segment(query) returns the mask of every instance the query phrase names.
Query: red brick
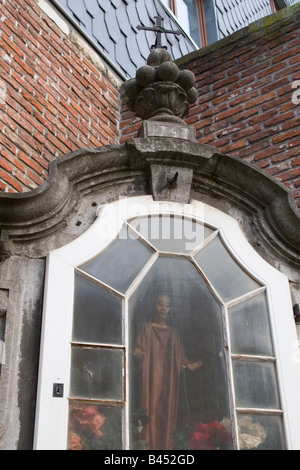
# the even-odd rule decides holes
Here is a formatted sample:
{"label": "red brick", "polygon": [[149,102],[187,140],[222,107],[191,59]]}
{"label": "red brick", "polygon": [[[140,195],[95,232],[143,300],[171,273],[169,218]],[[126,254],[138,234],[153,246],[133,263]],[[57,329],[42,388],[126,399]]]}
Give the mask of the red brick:
{"label": "red brick", "polygon": [[297,51],[297,49],[291,50],[290,49],[280,54],[275,54],[272,60],[273,64],[281,63],[288,59],[289,59],[295,56],[293,55],[297,55],[297,53],[300,53],[300,47]]}
{"label": "red brick", "polygon": [[298,157],[293,159],[292,161],[292,165],[293,167],[298,166],[300,166],[300,158],[298,155]]}
{"label": "red brick", "polygon": [[216,115],[215,117],[215,121],[217,122],[230,117],[233,116],[239,115],[239,113],[243,112],[243,106],[241,105],[238,106],[233,108]]}
{"label": "red brick", "polygon": [[277,143],[292,139],[295,137],[300,137],[300,130],[298,129],[297,129],[279,135],[274,137],[273,138],[273,143]]}
{"label": "red brick", "polygon": [[261,105],[262,104],[275,99],[276,98],[276,94],[275,92],[271,92],[258,97],[256,97],[254,98],[245,104],[245,109],[248,109],[252,107]]}
{"label": "red brick", "polygon": [[279,175],[278,177],[284,182],[288,180],[290,180],[296,178],[300,176],[300,168],[296,168],[298,169],[291,170]]}
{"label": "red brick", "polygon": [[[270,157],[274,157],[271,160],[272,162],[281,161],[282,158],[285,154],[280,147],[275,147],[271,146],[273,147],[264,150],[260,152],[257,152],[254,156],[254,161],[258,161],[264,159],[266,159]],[[275,157],[273,156],[277,154],[280,153],[280,156],[277,156]],[[277,158],[278,160],[275,159]]]}
{"label": "red brick", "polygon": [[223,153],[231,153],[236,152],[236,151],[241,149],[247,146],[247,144],[246,140],[242,140],[234,143],[232,143],[222,148]]}
{"label": "red brick", "polygon": [[240,121],[242,121],[243,122],[248,120],[250,116],[252,116],[258,114],[258,109],[253,107],[253,108],[248,109],[247,111],[243,111],[231,117],[231,123],[234,124]]}
{"label": "red brick", "polygon": [[241,149],[239,153],[239,156],[243,158],[246,157],[251,156],[253,160],[253,156],[258,152],[262,151],[262,150],[270,147],[270,142],[269,144],[268,140],[264,140],[266,141],[261,142],[246,146],[245,149]]}
{"label": "red brick", "polygon": [[265,139],[267,139],[278,132],[278,128],[268,128],[270,129],[263,130],[250,136],[249,137],[248,139],[250,143],[252,143],[258,141],[262,141]]}
{"label": "red brick", "polygon": [[[272,75],[277,72],[283,69],[286,69],[288,65],[287,62],[282,62],[275,65],[273,65],[263,70],[257,74],[257,77],[260,79],[268,75]],[[281,75],[280,77],[277,78],[281,78]]]}
{"label": "red brick", "polygon": [[300,116],[295,118],[292,112],[289,113],[288,113],[284,116],[287,116],[282,125],[282,130],[287,130],[296,127],[299,129],[300,125]]}
{"label": "red brick", "polygon": [[13,187],[13,189],[17,191],[18,192],[23,192],[23,188],[21,184],[17,181],[15,177],[14,177],[10,174],[1,170],[0,171],[0,182],[2,178],[2,181],[5,183]]}
{"label": "red brick", "polygon": [[248,93],[244,94],[243,94],[237,98],[230,101],[230,103],[229,103],[231,107],[236,106],[240,104],[245,103],[255,98],[259,95],[259,90],[254,90]]}

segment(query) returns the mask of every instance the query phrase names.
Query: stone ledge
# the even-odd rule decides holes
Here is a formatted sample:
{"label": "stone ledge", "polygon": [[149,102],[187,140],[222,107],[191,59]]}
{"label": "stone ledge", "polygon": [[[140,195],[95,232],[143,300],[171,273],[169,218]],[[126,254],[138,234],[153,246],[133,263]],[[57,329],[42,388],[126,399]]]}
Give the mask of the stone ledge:
{"label": "stone ledge", "polygon": [[225,201],[233,207],[240,208],[255,225],[257,231],[262,232],[266,243],[292,264],[299,266],[300,256],[300,219],[291,193],[284,185],[255,166],[229,156],[219,154],[216,148],[184,139],[160,137],[129,139],[125,145],[103,147],[96,149],[82,149],[67,155],[51,164],[49,178],[42,186],[32,192],[21,194],[0,193],[0,226],[3,248],[8,258],[13,251],[13,243],[21,244],[48,236],[54,240],[57,233],[64,231],[67,223],[67,218],[77,213],[79,205],[85,195],[93,193],[102,193],[109,184],[117,198],[122,185],[122,197],[124,197],[124,184],[128,186],[126,196],[130,196],[129,186],[138,179],[143,181],[141,194],[146,194],[145,187],[151,188],[151,165],[160,165],[193,170],[192,188],[200,201],[211,196],[216,201]]}

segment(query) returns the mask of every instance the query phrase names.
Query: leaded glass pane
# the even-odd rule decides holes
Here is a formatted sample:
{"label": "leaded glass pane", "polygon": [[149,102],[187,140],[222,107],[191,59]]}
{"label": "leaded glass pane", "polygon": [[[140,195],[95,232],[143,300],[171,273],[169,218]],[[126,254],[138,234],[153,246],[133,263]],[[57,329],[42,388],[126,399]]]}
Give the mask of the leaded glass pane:
{"label": "leaded glass pane", "polygon": [[270,362],[247,361],[233,360],[233,371],[236,401],[236,406],[243,408],[252,408],[279,409],[280,405],[275,367],[275,364]]}
{"label": "leaded glass pane", "polygon": [[229,309],[229,323],[231,342],[231,351],[235,354],[260,355],[273,356],[273,350],[269,324],[267,303],[266,300],[265,293],[263,293],[234,306]]}
{"label": "leaded glass pane", "polygon": [[230,417],[227,379],[226,360],[224,352],[223,325],[221,308],[192,262],[187,259],[163,256],[157,260],[130,300],[129,305],[129,327],[130,347],[129,351],[130,395],[130,448],[163,449],[199,449],[207,446],[211,448],[232,448],[231,430],[223,427],[221,423],[224,417]]}
{"label": "leaded glass pane", "polygon": [[197,221],[191,219],[178,216],[174,216],[169,214],[170,215],[151,215],[134,219],[129,223],[159,251],[163,252],[186,253],[193,252],[207,237],[213,233],[213,230]]}
{"label": "leaded glass pane", "polygon": [[113,450],[122,449],[122,408],[118,406],[113,406],[90,404],[71,402],[69,410],[68,450]]}
{"label": "leaded glass pane", "polygon": [[120,299],[111,293],[80,275],[76,274],[75,279],[74,310],[72,340],[76,342],[98,343],[111,344],[122,344],[122,303]]}
{"label": "leaded glass pane", "polygon": [[126,291],[149,259],[153,252],[141,242],[128,230],[124,228],[117,239],[110,244],[97,258],[81,266],[82,270],[102,281],[111,287],[123,293]]}
{"label": "leaded glass pane", "polygon": [[238,416],[239,444],[241,450],[286,450],[282,418],[281,416],[269,415],[259,415],[243,414]]}
{"label": "leaded glass pane", "polygon": [[83,398],[107,400],[120,401],[124,401],[124,351],[119,349],[101,348],[84,347],[72,346],[71,376],[70,393],[72,397]]}
{"label": "leaded glass pane", "polygon": [[224,301],[229,301],[254,290],[261,286],[244,271],[232,257],[223,244],[219,237],[215,237],[212,241],[203,248],[199,252],[195,257],[195,259],[203,271]]}

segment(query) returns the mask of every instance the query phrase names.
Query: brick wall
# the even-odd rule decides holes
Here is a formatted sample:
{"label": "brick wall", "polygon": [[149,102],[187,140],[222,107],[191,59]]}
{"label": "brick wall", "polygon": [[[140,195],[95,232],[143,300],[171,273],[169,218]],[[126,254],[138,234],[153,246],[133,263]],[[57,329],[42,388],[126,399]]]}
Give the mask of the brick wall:
{"label": "brick wall", "polygon": [[[140,123],[123,105],[121,121],[119,111],[119,83],[105,67],[100,67],[73,32],[65,33],[39,6],[42,0],[2,0],[0,8],[0,191],[23,192],[37,187],[47,178],[49,162],[64,154],[81,147],[95,147],[124,141],[131,136],[136,136]],[[220,152],[230,154],[253,163],[281,180],[293,191],[300,208],[300,91],[292,101],[296,90],[293,86],[300,86],[300,4],[261,20],[246,28],[208,47],[182,58],[178,63],[183,68],[190,68],[196,74],[199,97],[186,122],[196,127],[198,141],[215,146]]]}
{"label": "brick wall", "polygon": [[[296,85],[300,78],[300,5],[298,4],[261,20],[238,32],[208,47],[187,56],[177,62],[181,68],[189,68],[195,73],[199,98],[186,120],[188,124],[194,125],[197,131],[197,141],[217,147],[221,153],[229,154],[253,163],[283,181],[294,193],[298,205],[300,208],[300,90],[298,96],[298,103],[292,100]],[[139,125],[138,119],[132,120],[132,115],[123,107],[121,130],[121,141],[135,135]]]}
{"label": "brick wall", "polygon": [[64,32],[39,7],[39,1],[31,0],[1,0],[0,7],[0,190],[10,192],[22,192],[30,190],[38,186],[47,178],[49,162],[63,154],[82,147],[96,147],[117,142],[119,135],[119,92],[117,82],[111,79],[111,75],[95,61],[83,47],[79,47],[74,31]]}

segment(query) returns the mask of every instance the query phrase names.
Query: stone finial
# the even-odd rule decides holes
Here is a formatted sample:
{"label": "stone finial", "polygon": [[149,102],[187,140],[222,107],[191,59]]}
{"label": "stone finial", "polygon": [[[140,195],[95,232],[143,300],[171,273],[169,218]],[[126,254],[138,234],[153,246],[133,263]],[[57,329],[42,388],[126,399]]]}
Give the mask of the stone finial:
{"label": "stone finial", "polygon": [[170,53],[165,48],[156,48],[151,51],[147,61],[147,65],[142,66],[137,70],[135,78],[127,82],[125,86],[125,93],[128,98],[127,107],[143,120],[150,120],[170,122],[176,122],[181,124],[185,124],[182,118],[188,115],[190,107],[197,99],[197,91],[195,87],[195,75],[189,70],[180,70],[172,60]]}

